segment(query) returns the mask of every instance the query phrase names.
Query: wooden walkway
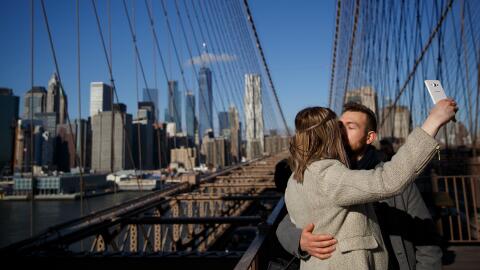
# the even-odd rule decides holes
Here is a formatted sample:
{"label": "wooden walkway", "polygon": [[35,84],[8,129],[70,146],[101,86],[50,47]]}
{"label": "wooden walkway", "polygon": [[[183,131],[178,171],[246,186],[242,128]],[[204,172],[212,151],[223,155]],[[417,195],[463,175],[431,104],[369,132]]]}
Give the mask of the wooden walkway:
{"label": "wooden walkway", "polygon": [[451,246],[447,249],[451,252],[453,263],[443,266],[443,270],[476,270],[480,269],[480,246]]}

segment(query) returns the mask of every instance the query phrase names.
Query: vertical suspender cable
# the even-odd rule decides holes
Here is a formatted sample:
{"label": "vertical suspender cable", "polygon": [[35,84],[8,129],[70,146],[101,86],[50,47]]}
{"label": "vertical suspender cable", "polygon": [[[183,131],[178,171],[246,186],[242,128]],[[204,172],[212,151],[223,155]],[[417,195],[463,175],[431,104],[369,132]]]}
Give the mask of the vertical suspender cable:
{"label": "vertical suspender cable", "polygon": [[[33,138],[34,127],[33,126],[33,91],[32,91],[29,104],[30,108],[30,121],[29,125],[30,129],[30,159],[31,181],[31,190],[30,199],[31,203],[30,208],[30,235],[33,236],[34,232],[34,206],[35,188],[33,166],[34,151]],[[34,0],[31,0],[31,91],[34,86]],[[43,106],[43,99],[41,106]]]}
{"label": "vertical suspender cable", "polygon": [[341,0],[337,0],[337,9],[335,23],[335,32],[333,48],[332,55],[331,77],[330,81],[329,94],[329,100],[328,107],[332,107],[333,105],[333,100],[332,102],[333,96],[333,86],[335,77],[336,59],[337,51],[338,39],[340,30],[339,28],[340,24],[341,6]]}
{"label": "vertical suspender cable", "polygon": [[276,92],[266,60],[260,42],[256,29],[250,9],[248,4],[248,0],[244,0],[243,2],[247,13],[247,18],[250,24],[252,30],[254,34],[255,39],[258,50],[261,56],[261,59],[269,81],[270,87],[272,91],[275,98],[276,103],[284,124],[286,131],[287,135],[290,136],[290,131],[285,118],[284,115],[283,111],[281,108],[277,93]]}

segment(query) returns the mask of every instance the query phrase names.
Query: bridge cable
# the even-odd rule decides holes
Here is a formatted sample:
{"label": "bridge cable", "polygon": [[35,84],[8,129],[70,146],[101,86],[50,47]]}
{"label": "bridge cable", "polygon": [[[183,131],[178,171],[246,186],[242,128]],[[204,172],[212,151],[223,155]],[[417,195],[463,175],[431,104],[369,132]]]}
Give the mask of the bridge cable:
{"label": "bridge cable", "polygon": [[[396,105],[401,95],[402,95],[411,79],[412,79],[416,71],[426,52],[432,43],[433,39],[436,35],[449,12],[453,3],[453,0],[449,0],[449,2],[447,6],[443,12],[441,17],[437,23],[436,27],[430,35],[427,42],[424,46],[420,55],[416,59],[414,65],[412,69],[408,75],[406,80],[403,84],[394,100],[393,105]],[[379,127],[383,127],[385,120],[391,113],[391,109],[390,108],[383,117]]]}
{"label": "bridge cable", "polygon": [[[236,8],[234,9],[235,17],[239,23],[236,24],[241,28],[241,33],[246,37],[240,40],[250,40],[250,42],[243,43],[244,48],[248,53],[252,67],[252,70],[255,70],[258,74],[268,78],[264,72],[263,73],[260,65],[261,61],[257,55],[258,49],[258,46],[256,50],[253,45],[254,41],[251,34],[248,26],[246,20],[242,19],[245,17],[244,13],[244,7],[239,3],[241,2],[236,1]],[[268,89],[267,85],[265,80],[261,80],[261,87],[264,89]],[[269,121],[273,122],[273,120],[267,120],[267,124]],[[265,96],[266,96],[268,91],[265,91]],[[268,118],[270,117],[267,113],[266,117]],[[280,125],[276,124],[280,127]]]}
{"label": "bridge cable", "polygon": [[[35,185],[33,165],[34,163],[34,156],[33,152],[34,146],[33,141],[34,143],[33,137],[34,131],[33,122],[33,92],[32,96],[30,102],[30,146],[30,165],[31,177],[30,182],[31,180],[30,209],[30,236],[33,236],[35,223],[34,220],[34,210],[35,206],[34,202],[35,196]],[[34,83],[34,39],[35,28],[34,19],[34,13],[35,9],[34,4],[35,4],[34,0],[30,0],[31,8],[31,66],[31,87],[32,93],[33,91]]]}
{"label": "bridge cable", "polygon": [[276,104],[277,106],[281,116],[288,136],[292,135],[291,134],[285,118],[276,92],[270,72],[263,51],[253,19],[248,3],[248,0],[244,0],[243,2],[247,14],[247,18],[249,22],[255,38],[257,47],[259,52],[260,53],[262,62],[267,75],[270,87],[271,90],[275,98]]}
{"label": "bridge cable", "polygon": [[[113,75],[113,70],[106,47],[102,29],[100,22],[96,5],[96,0],[91,0],[92,6],[94,11],[97,27],[99,33],[102,46],[106,62],[108,69],[110,80],[112,87],[112,100],[115,96],[118,104],[119,100],[117,90],[115,82]],[[127,150],[130,161],[133,166],[135,177],[137,173],[133,156],[132,148],[131,144],[129,140],[125,140],[126,142]],[[126,124],[126,120],[125,116],[126,114],[119,112],[122,122],[122,127],[125,134],[128,134],[125,124]],[[137,183],[139,190],[142,190],[142,184],[138,180],[138,176],[137,179]],[[112,114],[116,113],[113,107],[113,101],[112,104]]]}
{"label": "bridge cable", "polygon": [[339,25],[340,27],[341,4],[341,0],[337,0],[336,12],[335,25],[335,30],[333,46],[332,53],[332,57],[331,74],[329,92],[329,98],[328,107],[332,107],[333,91],[333,86],[335,77],[336,67],[336,62],[337,50],[339,35],[340,30]]}

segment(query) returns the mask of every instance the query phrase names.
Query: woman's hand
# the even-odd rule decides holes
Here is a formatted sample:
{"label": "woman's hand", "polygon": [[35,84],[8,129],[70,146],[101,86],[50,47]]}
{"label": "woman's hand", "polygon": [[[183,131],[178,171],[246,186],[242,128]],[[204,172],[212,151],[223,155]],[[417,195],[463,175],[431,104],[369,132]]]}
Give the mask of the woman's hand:
{"label": "woman's hand", "polygon": [[434,106],[429,115],[422,126],[423,130],[433,137],[436,135],[440,127],[447,123],[455,117],[455,114],[458,110],[457,104],[454,100],[449,98],[450,99],[445,99],[441,100]]}

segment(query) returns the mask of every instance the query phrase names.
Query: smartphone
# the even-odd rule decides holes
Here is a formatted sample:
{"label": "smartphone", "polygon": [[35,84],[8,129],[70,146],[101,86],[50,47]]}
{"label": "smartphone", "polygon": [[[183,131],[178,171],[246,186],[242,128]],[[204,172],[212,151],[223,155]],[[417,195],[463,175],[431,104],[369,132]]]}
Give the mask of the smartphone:
{"label": "smartphone", "polygon": [[425,84],[430,95],[434,104],[443,99],[446,99],[447,97],[441,84],[440,81],[436,80],[424,80]]}
{"label": "smartphone", "polygon": [[[424,82],[431,97],[434,104],[438,103],[439,101],[443,99],[447,99],[447,97],[443,88],[439,80],[425,80]],[[451,119],[455,122],[456,122],[456,118]]]}

